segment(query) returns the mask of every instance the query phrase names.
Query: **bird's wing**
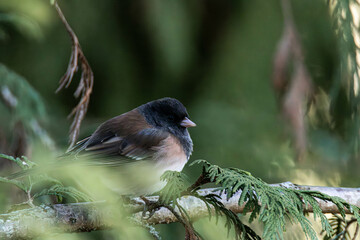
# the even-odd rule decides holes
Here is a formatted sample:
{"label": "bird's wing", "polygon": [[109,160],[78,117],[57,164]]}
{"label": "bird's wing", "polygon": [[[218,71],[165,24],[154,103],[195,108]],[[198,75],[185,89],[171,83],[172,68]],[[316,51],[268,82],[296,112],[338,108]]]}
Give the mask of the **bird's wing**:
{"label": "bird's wing", "polygon": [[162,145],[162,141],[166,139],[169,135],[169,133],[156,129],[151,128],[149,129],[145,129],[133,135],[122,137],[115,135],[109,136],[106,140],[98,142],[87,147],[79,154],[86,156],[97,161],[92,161],[91,165],[120,165],[124,163],[135,162],[135,161],[152,159],[152,158],[156,152],[156,149]]}
{"label": "bird's wing", "polygon": [[145,120],[142,115],[135,110],[134,110],[127,113],[111,119],[104,123],[89,137],[79,142],[79,143],[67,152],[71,154],[83,155],[95,160],[88,163],[91,165],[105,165],[116,166],[121,164],[143,160],[152,159],[157,150],[163,143],[162,141],[171,135],[167,132],[150,126]]}

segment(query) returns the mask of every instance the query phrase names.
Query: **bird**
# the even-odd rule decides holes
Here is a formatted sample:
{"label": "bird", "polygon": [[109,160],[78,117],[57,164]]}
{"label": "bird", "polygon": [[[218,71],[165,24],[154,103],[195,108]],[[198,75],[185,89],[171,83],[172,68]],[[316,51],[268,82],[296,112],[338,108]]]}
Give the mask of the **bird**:
{"label": "bird", "polygon": [[194,127],[197,125],[190,118],[186,108],[179,100],[167,97],[148,102],[144,104],[118,116],[112,118],[99,125],[95,131],[89,136],[79,141],[64,154],[65,158],[77,159],[82,158],[86,160],[86,164],[90,166],[100,166],[112,169],[112,171],[99,181],[121,195],[136,195],[141,196],[151,194],[160,190],[165,186],[166,182],[160,180],[161,175],[168,170],[173,171],[182,171],[185,165],[188,161],[193,151],[193,143],[188,130],[189,127]]}
{"label": "bird", "polygon": [[115,117],[103,123],[88,137],[80,141],[72,148],[67,151],[67,154],[76,155],[83,154],[95,160],[94,163],[104,166],[116,168],[115,174],[124,182],[121,187],[112,179],[108,180],[106,185],[110,185],[112,189],[115,189],[122,194],[133,193],[143,195],[150,194],[160,190],[167,183],[159,180],[161,176],[166,170],[177,171],[181,171],[189,159],[193,149],[193,143],[189,133],[188,128],[197,126],[194,122],[190,120],[186,107],[179,100],[167,97],[149,102],[121,115]]}

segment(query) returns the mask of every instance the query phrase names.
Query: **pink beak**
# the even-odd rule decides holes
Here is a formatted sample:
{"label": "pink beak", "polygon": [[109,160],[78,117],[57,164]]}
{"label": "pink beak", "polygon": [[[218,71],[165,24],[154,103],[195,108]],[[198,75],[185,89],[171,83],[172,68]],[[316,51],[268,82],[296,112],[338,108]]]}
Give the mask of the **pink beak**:
{"label": "pink beak", "polygon": [[185,117],[180,124],[181,126],[186,128],[190,127],[194,127],[197,125],[189,119],[190,118]]}

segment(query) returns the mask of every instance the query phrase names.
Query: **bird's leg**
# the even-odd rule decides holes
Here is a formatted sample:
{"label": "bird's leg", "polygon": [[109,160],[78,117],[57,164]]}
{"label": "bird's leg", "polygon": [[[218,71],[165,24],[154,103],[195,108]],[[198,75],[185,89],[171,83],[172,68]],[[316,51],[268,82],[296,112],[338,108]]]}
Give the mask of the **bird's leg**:
{"label": "bird's leg", "polygon": [[154,201],[150,200],[143,196],[140,196],[140,199],[144,201],[144,207],[142,215],[144,219],[147,211],[148,213],[149,211],[149,217],[148,215],[147,219],[151,218],[156,211],[160,208],[164,206],[163,205],[159,200]]}
{"label": "bird's leg", "polygon": [[149,205],[153,202],[149,200],[145,197],[143,196],[140,196],[140,199],[144,201],[145,205]]}
{"label": "bird's leg", "polygon": [[144,203],[129,195],[121,195],[120,197],[120,201],[125,204],[139,205],[143,205]]}

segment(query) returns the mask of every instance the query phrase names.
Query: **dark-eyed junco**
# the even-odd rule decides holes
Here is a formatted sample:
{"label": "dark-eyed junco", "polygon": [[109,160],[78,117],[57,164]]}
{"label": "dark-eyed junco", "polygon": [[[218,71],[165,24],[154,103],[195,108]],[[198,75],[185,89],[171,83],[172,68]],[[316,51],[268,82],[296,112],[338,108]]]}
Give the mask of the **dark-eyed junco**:
{"label": "dark-eyed junco", "polygon": [[16,173],[9,176],[9,179],[17,178],[43,171],[47,172],[56,170],[59,166],[82,159],[85,161],[79,161],[89,166],[103,166],[111,169],[101,181],[111,189],[121,194],[142,195],[150,194],[160,190],[166,183],[160,181],[160,177],[166,170],[181,171],[188,160],[193,150],[193,144],[187,128],[196,126],[196,124],[190,120],[186,109],[180,101],[172,98],[163,98],[149,102],[123,114],[106,121],[98,127],[92,135],[80,141],[55,163],[45,167]]}
{"label": "dark-eyed junco", "polygon": [[[196,124],[190,120],[186,109],[180,101],[172,98],[163,98],[149,102],[123,114],[106,121],[98,127],[92,135],[80,141],[72,148],[68,150],[67,155],[75,156],[80,158],[84,157],[89,159],[89,165],[109,166],[114,170],[112,176],[108,176],[106,184],[117,191],[123,194],[136,194],[143,195],[152,193],[161,189],[166,184],[160,181],[160,177],[166,170],[181,171],[188,160],[193,150],[193,143],[188,132],[187,127],[196,127]],[[119,184],[113,177],[119,177],[124,184]]]}

